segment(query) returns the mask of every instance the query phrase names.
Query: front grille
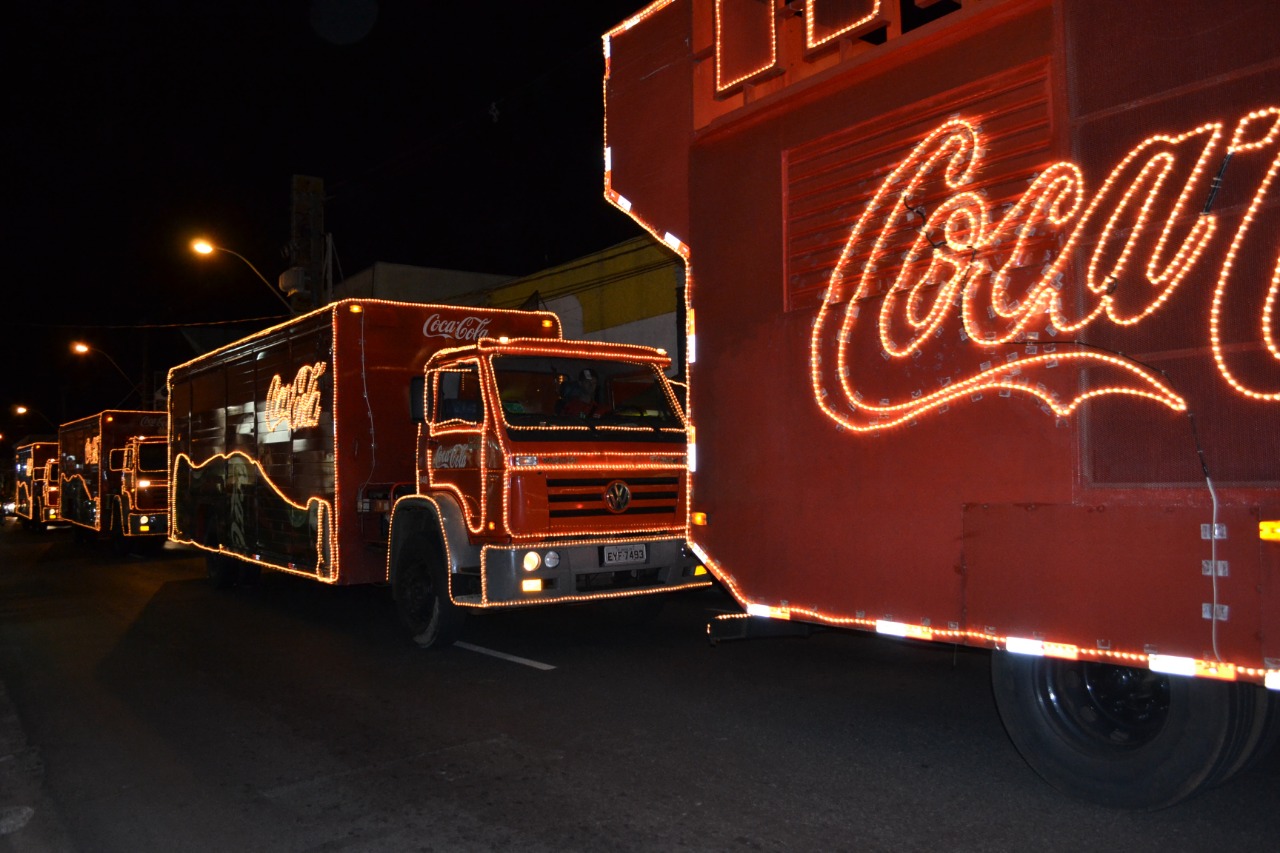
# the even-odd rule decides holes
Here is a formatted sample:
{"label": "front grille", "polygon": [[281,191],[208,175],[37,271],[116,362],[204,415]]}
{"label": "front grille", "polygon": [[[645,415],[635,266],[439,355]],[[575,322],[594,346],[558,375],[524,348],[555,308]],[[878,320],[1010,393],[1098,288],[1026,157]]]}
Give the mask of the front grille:
{"label": "front grille", "polygon": [[[674,516],[677,511],[680,495],[680,477],[645,477],[635,478],[611,477],[589,478],[551,478],[547,480],[549,514],[552,521],[593,517],[619,517],[667,515]],[[625,482],[631,493],[630,503],[623,512],[612,512],[605,502],[604,495],[609,485],[617,481]]]}

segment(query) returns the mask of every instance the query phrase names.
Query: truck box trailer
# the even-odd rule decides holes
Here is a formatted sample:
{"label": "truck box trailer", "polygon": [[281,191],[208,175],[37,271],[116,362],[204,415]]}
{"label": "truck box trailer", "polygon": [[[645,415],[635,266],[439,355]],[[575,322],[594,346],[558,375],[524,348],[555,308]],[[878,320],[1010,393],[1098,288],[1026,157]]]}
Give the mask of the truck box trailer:
{"label": "truck box trailer", "polygon": [[81,538],[110,539],[119,552],[140,547],[156,549],[164,544],[168,531],[167,466],[168,416],[162,411],[109,410],[60,425],[58,445],[63,518],[74,526]]}
{"label": "truck box trailer", "polygon": [[27,529],[39,528],[59,518],[57,441],[27,440],[15,445],[15,514]]}
{"label": "truck box trailer", "polygon": [[704,570],[688,554],[684,538],[686,425],[664,373],[668,357],[647,347],[561,340],[558,318],[548,313],[346,299],[172,368],[169,374],[171,539],[207,550],[209,574],[216,585],[233,585],[264,566],[331,584],[391,584],[401,619],[423,646],[451,643],[466,612],[480,609],[651,595],[710,584]]}
{"label": "truck box trailer", "polygon": [[691,535],[697,552],[745,609],[712,630],[740,634],[762,621],[848,628],[991,649],[997,706],[1016,746],[1041,775],[1064,790],[1108,804],[1158,808],[1233,775],[1275,739],[1280,669],[1280,355],[1276,313],[1280,273],[1280,62],[1280,3],[1234,2],[1229,13],[1188,0],[966,0],[962,3],[659,0],[606,34],[606,197],[686,259],[691,445]]}

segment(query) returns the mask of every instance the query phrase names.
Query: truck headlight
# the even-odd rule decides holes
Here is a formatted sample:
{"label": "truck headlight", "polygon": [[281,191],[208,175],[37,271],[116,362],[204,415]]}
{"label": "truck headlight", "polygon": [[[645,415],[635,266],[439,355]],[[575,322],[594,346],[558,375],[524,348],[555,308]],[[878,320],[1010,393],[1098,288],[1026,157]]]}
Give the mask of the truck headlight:
{"label": "truck headlight", "polygon": [[524,555],[523,562],[523,569],[527,572],[531,572],[536,570],[542,565],[542,560],[539,554],[534,551],[529,551]]}
{"label": "truck headlight", "polygon": [[548,551],[544,557],[544,562],[547,567],[554,569],[560,564],[560,558],[557,552],[553,551]]}
{"label": "truck headlight", "polygon": [[148,488],[152,485],[151,481],[146,479],[138,480],[138,488]]}

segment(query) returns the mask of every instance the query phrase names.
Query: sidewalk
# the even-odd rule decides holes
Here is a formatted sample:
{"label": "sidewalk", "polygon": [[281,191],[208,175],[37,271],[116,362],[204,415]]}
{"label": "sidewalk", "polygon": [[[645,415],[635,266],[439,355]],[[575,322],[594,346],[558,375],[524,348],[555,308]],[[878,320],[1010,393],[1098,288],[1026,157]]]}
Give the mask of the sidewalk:
{"label": "sidewalk", "polygon": [[61,822],[43,790],[44,765],[38,749],[28,743],[23,727],[4,685],[0,682],[0,853],[58,853],[75,849],[67,837]]}

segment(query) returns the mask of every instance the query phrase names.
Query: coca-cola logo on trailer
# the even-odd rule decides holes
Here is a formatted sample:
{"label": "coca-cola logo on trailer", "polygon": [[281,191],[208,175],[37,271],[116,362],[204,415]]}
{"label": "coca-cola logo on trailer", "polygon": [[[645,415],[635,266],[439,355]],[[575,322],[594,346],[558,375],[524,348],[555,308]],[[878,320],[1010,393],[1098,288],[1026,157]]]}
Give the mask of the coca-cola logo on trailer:
{"label": "coca-cola logo on trailer", "polygon": [[[815,398],[825,413],[845,428],[865,433],[896,426],[987,391],[1036,397],[1046,410],[1064,418],[1085,401],[1107,394],[1143,398],[1183,412],[1188,404],[1160,373],[1133,359],[1076,342],[1080,330],[1104,323],[1127,329],[1142,325],[1178,296],[1184,306],[1201,305],[1201,333],[1221,379],[1239,394],[1260,403],[1280,403],[1280,347],[1273,318],[1280,300],[1280,264],[1274,227],[1275,189],[1280,173],[1280,106],[1266,106],[1228,123],[1210,122],[1178,134],[1155,134],[1131,149],[1096,189],[1089,188],[1079,167],[1066,161],[1045,166],[1006,210],[991,210],[985,196],[974,189],[986,146],[976,126],[957,117],[931,132],[885,179],[854,223],[823,300],[811,334],[810,369]],[[895,383],[895,375],[918,361],[954,367],[912,391]],[[1058,244],[1037,264],[1020,260],[1035,233],[1054,235]],[[1224,173],[1241,212],[1223,219],[1213,205]],[[917,202],[928,184],[944,186],[947,195],[929,211]],[[1236,262],[1247,250],[1263,260],[1264,268]],[[1088,255],[1080,269],[1069,264],[1078,249]],[[1092,378],[1086,387],[1078,377],[1087,368]]]}
{"label": "coca-cola logo on trailer", "polygon": [[282,424],[293,430],[315,427],[319,424],[322,400],[319,379],[326,371],[327,365],[324,361],[300,367],[293,381],[289,384],[284,383],[280,374],[275,374],[270,383],[267,394],[265,419],[268,431],[274,431]]}
{"label": "coca-cola logo on trailer", "polygon": [[430,316],[423,325],[423,336],[429,338],[446,338],[462,341],[474,342],[488,336],[488,328],[492,319],[473,316],[451,319],[444,318],[437,313]]}

